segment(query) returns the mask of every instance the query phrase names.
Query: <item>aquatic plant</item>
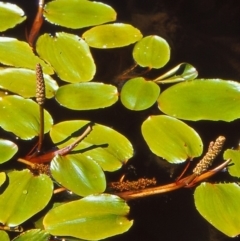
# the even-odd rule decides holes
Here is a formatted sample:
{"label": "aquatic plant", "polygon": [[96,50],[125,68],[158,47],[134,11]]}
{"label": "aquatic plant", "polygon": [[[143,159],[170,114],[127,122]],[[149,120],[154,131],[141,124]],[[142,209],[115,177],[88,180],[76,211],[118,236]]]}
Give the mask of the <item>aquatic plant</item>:
{"label": "aquatic plant", "polygon": [[[58,0],[45,3],[39,0],[39,8],[32,26],[27,36],[27,41],[5,36],[0,37],[0,61],[2,65],[0,72],[0,125],[5,133],[13,133],[16,137],[29,142],[38,138],[37,144],[24,156],[19,156],[23,147],[7,139],[0,139],[0,162],[1,166],[0,179],[0,234],[1,240],[9,240],[8,232],[21,232],[12,240],[56,240],[60,238],[73,237],[77,240],[98,240],[126,232],[133,225],[133,221],[128,219],[129,208],[127,201],[198,185],[194,192],[196,208],[204,218],[222,232],[231,237],[239,235],[240,189],[236,182],[220,183],[206,182],[207,179],[227,167],[231,176],[239,177],[239,150],[228,149],[224,151],[223,162],[211,169],[212,162],[221,153],[225,139],[220,132],[218,138],[209,144],[208,150],[200,161],[195,160],[203,154],[203,143],[198,133],[184,121],[199,121],[203,120],[231,122],[240,117],[240,84],[234,81],[218,79],[197,79],[198,73],[191,64],[182,63],[153,79],[145,77],[152,69],[160,69],[166,65],[170,58],[170,48],[166,40],[159,36],[154,35],[143,37],[140,30],[129,24],[123,23],[108,23],[116,20],[116,11],[110,6],[102,3],[83,0]],[[59,112],[66,108],[72,111],[96,111],[112,106],[118,102],[134,113],[156,106],[159,110],[159,114],[150,116],[141,124],[141,132],[146,144],[154,154],[173,164],[197,162],[192,174],[184,176],[185,172],[175,181],[169,184],[159,184],[155,179],[141,178],[137,180],[127,180],[124,174],[119,180],[107,183],[105,173],[122,169],[133,156],[133,146],[126,136],[107,126],[96,123],[92,120],[70,119],[54,124],[54,119],[49,111],[45,110],[45,102],[53,98],[58,102]],[[90,49],[96,48],[103,50],[120,48],[134,44],[132,55],[135,64],[120,75],[124,82],[121,87],[95,80],[97,67]],[[23,10],[14,4],[0,2],[0,31],[4,32],[27,20]],[[48,33],[38,34],[44,21],[63,26],[64,32],[57,32],[54,36]],[[56,149],[43,153],[44,138],[48,134]],[[72,29],[81,30],[81,38],[76,34],[65,32]],[[55,196],[65,192],[65,197],[56,201]],[[137,77],[133,74],[136,68],[142,68]],[[169,87],[161,92],[161,86],[168,83]],[[27,222],[31,228],[24,228]]]}

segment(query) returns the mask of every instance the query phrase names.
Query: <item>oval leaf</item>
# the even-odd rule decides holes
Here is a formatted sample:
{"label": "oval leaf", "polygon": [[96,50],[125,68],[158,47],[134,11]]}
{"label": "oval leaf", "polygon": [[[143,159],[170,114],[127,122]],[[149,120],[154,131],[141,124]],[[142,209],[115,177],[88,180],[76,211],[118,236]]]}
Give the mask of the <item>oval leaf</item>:
{"label": "oval leaf", "polygon": [[177,118],[196,121],[199,120],[212,120],[216,121],[220,120],[227,121],[232,121],[240,117],[239,107],[240,105],[240,84],[236,82],[217,79],[197,79],[199,80],[189,81],[183,82],[175,85],[162,92],[158,100],[160,110],[167,114]]}
{"label": "oval leaf", "polygon": [[169,61],[170,57],[170,48],[166,40],[160,37],[155,35],[151,35],[143,38],[137,43],[136,44],[133,50],[133,57],[137,64],[143,67],[155,68],[157,69],[162,67]]}
{"label": "oval leaf", "polygon": [[194,157],[200,156],[202,152],[203,146],[201,139],[197,133],[190,127],[183,122],[172,117],[167,116],[163,115],[157,116],[151,116],[143,122],[142,127],[142,133],[144,138],[152,152],[157,155],[165,159],[171,163],[179,163],[184,162],[187,158],[191,159]]}
{"label": "oval leaf", "polygon": [[10,28],[12,28],[18,24],[22,22],[26,19],[26,16],[24,16],[24,11],[20,8],[17,5],[5,2],[0,2],[0,13],[1,11],[0,18],[0,31],[4,31]]}
{"label": "oval leaf", "polygon": [[90,51],[88,46],[83,39],[79,38],[78,36],[66,33],[56,33],[55,37],[50,36],[49,34],[45,34],[39,37],[36,45],[36,49],[39,55],[45,60],[51,64],[59,77],[60,78],[65,81],[73,83],[76,82],[85,82],[91,80],[95,74],[96,70],[96,67]]}
{"label": "oval leaf", "polygon": [[[25,99],[19,96],[6,96],[0,98],[0,125],[4,130],[12,132],[17,136],[23,139],[30,139],[34,137],[39,135],[40,124],[39,109],[38,104],[30,99]],[[46,110],[44,110],[45,122],[45,133],[48,132],[53,123],[52,117],[50,115]]]}
{"label": "oval leaf", "polygon": [[[108,127],[98,124],[94,124],[93,129],[89,135],[73,150],[78,151],[83,155],[89,159],[89,161],[93,160],[97,162],[104,170],[109,171],[113,171],[119,169],[128,159],[132,157],[133,153],[133,148],[131,144],[128,139],[119,133]],[[62,144],[57,144],[59,148],[65,147],[73,142],[80,135],[79,131],[80,131],[90,123],[89,121],[73,120],[69,121],[61,122],[53,126],[50,132],[50,135],[54,143],[60,143]]]}
{"label": "oval leaf", "polygon": [[119,234],[127,231],[132,225],[134,221],[129,221],[125,216],[129,213],[129,208],[125,201],[116,196],[107,194],[100,195],[91,195],[80,200],[70,202],[66,204],[61,205],[49,211],[45,217],[43,221],[46,230],[53,235],[62,236],[70,236],[83,239],[90,240],[97,240],[102,239]]}
{"label": "oval leaf", "polygon": [[50,234],[43,230],[37,229],[33,229],[22,233],[22,234],[13,239],[12,241],[35,241],[33,240],[42,241],[46,241],[50,240]]}
{"label": "oval leaf", "polygon": [[80,28],[97,25],[116,20],[116,13],[113,8],[103,3],[99,2],[93,2],[85,0],[72,1],[66,0],[59,0],[57,1],[53,1],[46,4],[44,8],[44,16],[49,22],[60,25],[66,27],[75,29]]}
{"label": "oval leaf", "polygon": [[10,227],[14,227],[19,225],[43,209],[48,203],[52,195],[53,185],[51,179],[47,176],[43,174],[39,176],[33,176],[28,169],[21,171],[13,171],[8,173],[9,183],[5,191],[0,194],[0,204],[1,208],[0,217],[0,221],[1,223]]}
{"label": "oval leaf", "polygon": [[235,150],[229,149],[224,152],[224,158],[225,160],[230,159],[231,159],[231,164],[228,168],[228,173],[229,171],[230,175],[240,178],[240,152],[239,150]]}
{"label": "oval leaf", "polygon": [[88,83],[82,83],[70,84],[60,87],[57,92],[55,97],[58,102],[62,105],[70,109],[77,110],[87,110],[103,108],[113,105],[118,99],[118,92],[116,87],[112,85],[109,85],[101,83],[93,82]]}
{"label": "oval leaf", "polygon": [[43,69],[43,72],[49,74],[53,74],[53,71],[51,67],[45,63],[45,62],[35,55],[33,53],[31,48],[26,42],[20,41],[14,38],[4,37],[0,37],[0,61],[2,64],[11,66],[18,67],[26,68],[35,70],[37,62],[38,63],[40,63]]}
{"label": "oval leaf", "polygon": [[88,44],[90,46],[96,48],[104,49],[121,47],[129,45],[133,43],[134,43],[142,38],[142,34],[141,33],[138,29],[133,27],[132,25],[120,23],[116,23],[114,24],[108,24],[94,27],[84,33],[82,37],[83,37]]}
{"label": "oval leaf", "polygon": [[240,197],[240,188],[237,184],[233,183],[223,184],[217,184],[203,183],[197,187],[194,194],[195,204],[197,209],[202,216],[210,223],[216,228],[228,236],[234,237],[240,234],[240,207],[239,203]]}
{"label": "oval leaf", "polygon": [[86,196],[91,194],[100,193],[104,191],[106,187],[106,183],[105,176],[101,168],[94,160],[90,160],[83,155],[79,154],[78,155],[74,155],[58,156],[53,159],[50,167],[51,173],[53,177],[59,184],[68,189],[74,193],[81,196]]}
{"label": "oval leaf", "polygon": [[124,85],[121,91],[121,101],[125,107],[131,110],[137,110],[137,111],[146,109],[150,107],[156,102],[160,92],[160,89],[158,85],[151,81],[146,81],[144,78],[141,77],[128,80]]}
{"label": "oval leaf", "polygon": [[18,150],[18,146],[14,143],[8,140],[0,139],[0,154],[1,152],[0,159],[0,164],[1,164],[9,160],[15,155]]}
{"label": "oval leaf", "polygon": [[[0,88],[5,89],[9,91],[20,95],[26,98],[33,97],[37,96],[36,95],[36,72],[32,70],[20,68],[8,68],[4,69],[0,69]],[[44,74],[45,87],[46,98],[51,98],[54,96],[58,86],[55,80],[54,80],[48,75]]]}
{"label": "oval leaf", "polygon": [[0,240],[3,241],[10,241],[10,239],[8,235],[5,231],[0,230]]}

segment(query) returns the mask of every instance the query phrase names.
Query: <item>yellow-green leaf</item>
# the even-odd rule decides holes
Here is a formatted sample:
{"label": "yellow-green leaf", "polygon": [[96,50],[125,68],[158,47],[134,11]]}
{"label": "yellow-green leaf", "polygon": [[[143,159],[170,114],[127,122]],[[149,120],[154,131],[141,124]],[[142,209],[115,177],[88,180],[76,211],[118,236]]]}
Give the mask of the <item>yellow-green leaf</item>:
{"label": "yellow-green leaf", "polygon": [[[27,69],[21,68],[7,68],[5,69],[1,69],[0,72],[0,88],[4,89],[13,93],[15,93],[24,97],[25,98],[35,97],[36,95],[36,75],[35,71]],[[51,98],[54,96],[58,86],[55,80],[50,77],[49,75],[45,74],[44,75],[45,87],[46,98]]]}
{"label": "yellow-green leaf", "polygon": [[230,237],[234,237],[240,234],[240,207],[239,203],[240,197],[240,187],[235,183],[227,183],[217,184],[203,183],[197,187],[194,194],[195,204],[197,209],[202,216],[217,229],[225,234]]}
{"label": "yellow-green leaf", "polygon": [[236,150],[228,149],[224,152],[224,158],[225,160],[230,159],[231,159],[231,164],[228,168],[228,173],[229,171],[230,175],[240,178],[240,150]]}
{"label": "yellow-green leaf", "polygon": [[77,110],[87,110],[103,108],[108,107],[114,104],[118,99],[118,92],[116,87],[112,85],[105,84],[96,82],[91,82],[87,83],[78,83],[65,85],[60,87],[57,92],[55,97],[58,102],[62,105],[70,109]]}
{"label": "yellow-green leaf", "polygon": [[121,92],[121,101],[125,107],[131,110],[135,110],[138,111],[146,109],[150,107],[156,102],[160,92],[160,87],[155,83],[151,81],[146,81],[144,78],[140,77],[138,78],[134,78],[129,80],[124,84],[122,89]]}
{"label": "yellow-green leaf", "polygon": [[26,16],[24,16],[24,11],[19,7],[17,5],[5,2],[0,2],[0,31],[4,31],[10,28],[12,28],[18,24],[22,22],[26,19]]}
{"label": "yellow-green leaf", "polygon": [[[19,96],[8,96],[0,97],[0,125],[4,130],[12,132],[17,136],[23,139],[31,139],[35,136],[39,135],[40,124],[40,120],[39,107],[37,103],[30,99],[25,99]],[[53,120],[50,114],[44,109],[44,114],[45,118],[44,122],[44,132],[47,133],[50,129],[53,123]]]}
{"label": "yellow-green leaf", "polygon": [[65,33],[56,33],[55,37],[45,34],[39,37],[36,45],[36,49],[39,55],[46,61],[51,64],[57,74],[62,80],[73,83],[80,82],[85,82],[91,80],[95,74],[96,70],[96,67],[90,51],[88,46],[85,41],[76,35]]}
{"label": "yellow-green leaf", "polygon": [[14,143],[8,140],[0,139],[0,164],[5,162],[9,160],[15,155],[18,150],[18,146]]}
{"label": "yellow-green leaf", "polygon": [[48,65],[41,59],[34,54],[31,48],[26,42],[20,41],[14,38],[4,37],[0,37],[0,63],[11,66],[25,68],[31,69],[35,70],[37,62],[38,63],[40,63],[43,69],[43,72],[47,74],[53,74],[53,69]]}
{"label": "yellow-green leaf", "polygon": [[71,155],[59,156],[56,157],[52,160],[50,169],[53,177],[56,181],[64,187],[76,194],[82,196],[86,196],[92,194],[101,193],[105,190],[106,186],[106,182],[104,173],[102,169],[99,164],[93,160],[88,159],[88,158],[81,154],[75,155],[69,154]]}
{"label": "yellow-green leaf", "polygon": [[100,2],[89,1],[85,0],[58,0],[56,1],[52,1],[46,4],[44,8],[44,16],[49,22],[73,29],[82,28],[97,25],[116,20],[116,12],[110,6]]}
{"label": "yellow-green leaf", "polygon": [[43,223],[45,228],[50,234],[60,236],[67,236],[74,237],[82,239],[91,240],[95,240],[104,239],[125,232],[132,226],[133,222],[128,220],[125,216],[128,215],[129,208],[125,201],[118,197],[113,195],[105,194],[99,195],[91,195],[81,199],[82,200],[73,201],[59,206],[50,210],[44,218]]}
{"label": "yellow-green leaf", "polygon": [[197,121],[198,120],[212,120],[216,121],[220,120],[227,121],[232,121],[240,117],[240,113],[239,109],[240,103],[240,83],[232,81],[223,80],[219,79],[198,79],[191,81],[187,81],[173,85],[161,93],[159,97],[158,102],[160,110],[168,115],[181,119]]}
{"label": "yellow-green leaf", "polygon": [[197,132],[193,129],[183,122],[179,120],[169,116],[161,115],[156,116],[151,116],[143,122],[142,127],[142,133],[144,138],[152,152],[161,157],[172,163],[179,163],[184,162],[187,158],[191,159],[197,157],[201,155],[203,147],[202,141]]}
{"label": "yellow-green leaf", "polygon": [[139,65],[143,67],[155,68],[157,69],[162,67],[169,61],[170,57],[170,48],[166,40],[160,37],[155,35],[153,35],[145,37],[135,44],[133,51],[133,57],[134,59],[138,64]]}
{"label": "yellow-green leaf", "polygon": [[83,37],[88,44],[89,46],[102,49],[115,48],[126,46],[131,44],[134,43],[142,38],[142,35],[139,29],[133,27],[132,25],[120,23],[116,23],[114,24],[108,24],[94,27],[84,33],[82,37]]}
{"label": "yellow-green leaf", "polygon": [[43,209],[48,203],[52,195],[53,188],[53,184],[50,178],[43,174],[39,176],[33,176],[28,169],[21,171],[13,171],[8,173],[9,183],[7,187],[0,195],[0,204],[1,208],[0,217],[0,222],[5,225],[10,227],[14,227],[19,225]]}

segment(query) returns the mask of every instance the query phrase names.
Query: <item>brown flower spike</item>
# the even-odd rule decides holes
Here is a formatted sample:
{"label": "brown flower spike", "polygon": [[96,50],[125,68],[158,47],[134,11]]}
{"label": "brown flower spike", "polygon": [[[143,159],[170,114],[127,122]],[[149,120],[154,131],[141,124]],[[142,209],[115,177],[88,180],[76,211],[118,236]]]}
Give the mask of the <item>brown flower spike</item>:
{"label": "brown flower spike", "polygon": [[39,105],[43,105],[45,101],[45,85],[42,69],[41,65],[38,63],[36,66],[36,83],[37,81],[36,90],[36,100]]}

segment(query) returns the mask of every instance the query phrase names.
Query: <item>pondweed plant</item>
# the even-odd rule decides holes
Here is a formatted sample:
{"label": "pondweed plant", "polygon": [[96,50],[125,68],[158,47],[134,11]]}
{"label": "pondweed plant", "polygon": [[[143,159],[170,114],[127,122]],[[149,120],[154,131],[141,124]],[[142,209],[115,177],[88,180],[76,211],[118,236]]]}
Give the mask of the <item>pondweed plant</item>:
{"label": "pondweed plant", "polygon": [[[109,127],[87,120],[67,120],[56,124],[50,113],[44,109],[45,98],[55,98],[59,105],[59,113],[64,107],[73,111],[96,110],[114,105],[118,100],[131,111],[145,110],[157,103],[159,110],[159,115],[150,116],[142,123],[141,130],[143,138],[151,151],[155,154],[174,164],[193,161],[203,153],[203,143],[197,132],[183,121],[196,121],[205,120],[230,122],[240,117],[240,84],[234,81],[218,79],[197,79],[197,70],[189,63],[182,63],[155,79],[146,79],[143,74],[128,80],[127,75],[137,66],[145,68],[149,71],[162,68],[170,60],[170,49],[168,43],[159,36],[142,36],[141,32],[130,24],[120,23],[108,23],[116,20],[116,13],[113,8],[103,3],[84,0],[56,0],[45,3],[40,0],[38,12],[25,41],[5,36],[0,37],[0,61],[2,65],[0,72],[0,126],[4,131],[11,132],[19,138],[25,140],[30,140],[37,136],[39,140],[36,146],[24,157],[16,158],[20,146],[7,139],[0,139],[0,162],[2,166],[0,174],[0,240],[5,241],[10,240],[8,233],[21,232],[12,240],[16,241],[29,240],[58,240],[63,238],[71,240],[98,240],[126,232],[133,225],[133,221],[127,218],[129,211],[128,200],[160,194],[182,188],[197,186],[194,192],[194,198],[196,209],[205,219],[222,232],[231,237],[237,236],[240,232],[240,186],[233,182],[214,183],[206,182],[205,179],[228,167],[229,174],[234,177],[240,177],[239,150],[228,149],[224,151],[222,164],[212,169],[211,164],[222,149],[225,139],[221,134],[216,140],[210,143],[208,151],[197,164],[191,175],[187,176],[182,175],[170,184],[160,185],[153,179],[140,178],[134,181],[127,180],[123,177],[115,182],[107,183],[104,172],[114,172],[126,164],[133,155],[133,146],[126,137]],[[120,90],[113,85],[94,81],[96,67],[90,48],[107,49],[124,47],[135,43],[132,53],[135,65],[125,72],[126,81]],[[13,4],[0,2],[0,31],[3,32],[26,20],[23,10]],[[85,29],[81,36],[64,32],[58,32],[53,35],[46,33],[39,35],[43,20],[62,26],[64,31],[68,29]],[[49,134],[57,149],[46,153],[42,153],[43,138],[45,134]],[[54,197],[58,192],[70,192],[75,194],[74,200],[66,199],[56,203]],[[160,85],[171,84],[161,93]],[[36,214],[42,217],[36,222]],[[6,165],[13,168],[5,169]],[[15,167],[16,163],[23,165]]]}

